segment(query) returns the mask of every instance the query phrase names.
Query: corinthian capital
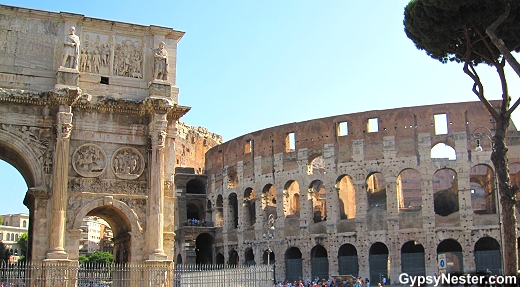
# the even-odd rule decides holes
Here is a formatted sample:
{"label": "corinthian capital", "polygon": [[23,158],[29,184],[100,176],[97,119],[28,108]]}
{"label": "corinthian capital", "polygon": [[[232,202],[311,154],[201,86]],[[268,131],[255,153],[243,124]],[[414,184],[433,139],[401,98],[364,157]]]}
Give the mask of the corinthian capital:
{"label": "corinthian capital", "polygon": [[57,122],[56,126],[57,130],[57,137],[62,138],[70,138],[71,133],[73,125],[72,124],[72,118],[73,114],[69,112],[58,112],[57,115]]}
{"label": "corinthian capital", "polygon": [[154,131],[151,135],[152,142],[152,146],[164,147],[167,134],[168,133],[164,130],[160,130],[158,131]]}

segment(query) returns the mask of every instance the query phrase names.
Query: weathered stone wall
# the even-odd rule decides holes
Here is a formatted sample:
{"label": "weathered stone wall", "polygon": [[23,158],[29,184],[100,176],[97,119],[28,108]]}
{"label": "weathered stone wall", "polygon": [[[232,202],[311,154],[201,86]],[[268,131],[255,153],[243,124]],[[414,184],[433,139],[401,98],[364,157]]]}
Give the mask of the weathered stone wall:
{"label": "weathered stone wall", "polygon": [[[338,251],[343,244],[352,244],[357,250],[360,277],[370,276],[369,250],[377,242],[383,243],[388,249],[390,264],[388,276],[395,281],[401,270],[401,249],[406,242],[412,241],[425,247],[425,274],[437,273],[437,247],[443,239],[455,239],[462,246],[464,271],[475,271],[474,251],[476,240],[488,236],[500,242],[497,214],[477,214],[472,210],[470,180],[479,178],[471,169],[478,164],[492,165],[490,161],[491,141],[485,137],[480,141],[485,152],[475,152],[477,141],[472,135],[478,126],[493,130],[493,122],[480,102],[467,102],[348,114],[283,125],[251,133],[216,146],[206,153],[206,169],[208,177],[208,197],[215,206],[219,197],[223,198],[224,221],[222,242],[216,242],[223,247],[222,255],[228,260],[229,251],[237,251],[243,264],[246,249],[253,248],[256,264],[261,263],[267,246],[262,236],[267,230],[267,216],[274,209],[276,231],[271,247],[276,255],[276,271],[279,280],[285,278],[285,256],[290,247],[296,247],[301,251],[303,260],[303,277],[311,277],[311,252],[322,245],[326,250],[330,274],[338,274]],[[445,217],[434,212],[434,198],[442,188],[449,190],[454,183],[457,209]],[[242,204],[247,189],[253,189],[256,195],[256,221],[250,227],[242,217],[247,213]],[[403,206],[403,192],[399,185],[410,181],[420,191],[412,191],[412,196],[419,196],[423,203],[414,207]],[[519,134],[511,124],[508,143],[510,163],[520,162]],[[439,142],[454,148],[456,159],[431,158],[431,150]],[[434,119],[434,115],[446,115],[446,133],[440,133]],[[371,187],[384,194],[383,200],[375,205],[370,205]],[[238,211],[226,203],[234,193],[238,198]],[[266,191],[272,185],[276,193],[275,200],[266,200]],[[418,171],[403,181],[399,180],[401,174],[408,169]],[[378,131],[369,131],[369,119],[377,119]],[[323,196],[317,196],[316,183],[320,183],[327,193]],[[349,192],[340,183],[345,176],[351,180]],[[298,182],[297,199],[289,188],[292,182]],[[348,126],[348,134],[339,135],[338,126],[345,127],[344,121]],[[455,175],[453,179],[436,171],[453,170]],[[323,158],[321,168],[312,167],[315,158]],[[234,228],[233,213],[239,213],[239,227]],[[295,143],[292,147],[286,135],[294,133]],[[300,209],[298,215],[288,215],[295,205]],[[316,210],[327,215],[323,220],[316,219]],[[356,206],[344,206],[343,199]],[[256,233],[253,239],[249,233],[252,227]],[[370,176],[382,174],[377,180]],[[351,199],[345,193],[352,192]]]}
{"label": "weathered stone wall", "polygon": [[[0,118],[0,157],[21,171],[29,187],[25,202],[30,212],[30,259],[35,260],[74,260],[78,258],[79,227],[84,216],[95,215],[102,217],[111,225],[115,235],[116,261],[173,260],[175,209],[174,168],[186,164],[195,167],[200,174],[204,166],[204,152],[221,141],[220,137],[202,128],[195,128],[177,122],[190,108],[178,105],[178,89],[175,85],[177,44],[184,33],[167,27],[145,26],[92,18],[81,15],[61,12],[57,13],[0,5],[0,110],[4,116]],[[183,146],[191,151],[177,156],[177,150],[184,151]]]}
{"label": "weathered stone wall", "polygon": [[205,167],[205,153],[211,148],[222,143],[222,137],[214,133],[210,132],[204,127],[197,127],[191,126],[179,120],[177,127],[178,138],[175,147],[176,158],[175,165],[177,167],[192,167],[197,174],[203,174]]}

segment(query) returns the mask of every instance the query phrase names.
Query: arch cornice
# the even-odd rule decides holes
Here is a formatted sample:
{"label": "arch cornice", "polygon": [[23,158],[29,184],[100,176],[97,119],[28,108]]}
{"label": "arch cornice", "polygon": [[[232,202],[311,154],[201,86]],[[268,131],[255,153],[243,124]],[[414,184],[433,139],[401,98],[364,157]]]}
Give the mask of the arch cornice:
{"label": "arch cornice", "polygon": [[165,113],[170,121],[176,121],[189,111],[191,107],[181,106],[176,104],[169,99],[163,98],[148,98],[144,100],[137,100],[121,99],[105,96],[98,96],[94,97],[88,94],[83,94],[81,88],[57,88],[51,91],[42,92],[26,90],[0,88],[0,102],[41,106],[53,106],[66,105],[74,107],[75,109],[92,110],[103,112],[129,114],[136,114],[140,116],[156,113]]}

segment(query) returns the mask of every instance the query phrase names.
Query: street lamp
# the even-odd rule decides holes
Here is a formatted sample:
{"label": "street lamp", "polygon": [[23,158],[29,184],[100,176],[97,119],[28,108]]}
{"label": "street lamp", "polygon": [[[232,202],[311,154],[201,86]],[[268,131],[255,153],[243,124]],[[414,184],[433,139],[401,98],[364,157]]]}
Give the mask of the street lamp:
{"label": "street lamp", "polygon": [[[493,172],[494,182],[495,202],[498,215],[498,219],[500,242],[500,253],[501,258],[502,270],[504,269],[504,252],[503,243],[502,224],[502,220],[500,198],[500,193],[496,171],[494,167]],[[477,127],[471,135],[477,140],[477,145],[475,149],[476,152],[480,152],[484,151],[481,145],[481,139],[486,138],[490,139],[493,153],[495,150],[495,145],[492,131],[485,127]],[[478,130],[483,130],[483,132],[478,132]]]}
{"label": "street lamp", "polygon": [[[268,219],[268,227],[267,234],[263,233],[262,237],[267,240],[267,264],[268,270],[270,267],[270,254],[272,251],[270,247],[270,240],[274,238],[275,225],[274,227],[274,225],[275,219],[273,214],[269,214]],[[272,271],[273,273],[273,283],[275,279],[274,272],[274,267]]]}
{"label": "street lamp", "polygon": [[270,254],[272,251],[270,248],[270,240],[274,238],[274,234],[275,228],[274,223],[275,219],[273,214],[269,214],[268,219],[268,230],[266,235],[265,232],[262,236],[263,238],[267,240],[267,264],[269,267],[270,263]]}

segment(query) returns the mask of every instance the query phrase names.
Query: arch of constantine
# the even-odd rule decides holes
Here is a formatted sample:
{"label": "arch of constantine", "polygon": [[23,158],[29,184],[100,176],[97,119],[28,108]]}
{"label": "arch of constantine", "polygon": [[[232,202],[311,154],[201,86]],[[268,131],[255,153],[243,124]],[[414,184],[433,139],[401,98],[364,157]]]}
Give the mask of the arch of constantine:
{"label": "arch of constantine", "polygon": [[[2,48],[0,52],[0,157],[19,170],[27,183],[28,189],[24,202],[28,206],[30,215],[28,258],[32,261],[73,262],[78,259],[79,229],[84,216],[99,216],[108,222],[114,231],[115,262],[172,261],[174,236],[174,189],[173,182],[175,165],[188,164],[200,171],[203,166],[205,150],[221,141],[221,137],[201,128],[195,128],[178,121],[190,108],[178,104],[178,89],[175,85],[177,43],[185,33],[164,27],[145,26],[102,20],[69,13],[55,13],[8,6],[0,6],[0,40]],[[181,157],[176,155],[175,145],[194,149],[192,153]],[[196,143],[187,138],[197,138]]]}
{"label": "arch of constantine", "polygon": [[[395,282],[400,273],[431,275],[438,272],[437,257],[445,254],[449,272],[471,272],[488,269],[501,272],[501,222],[496,197],[495,177],[490,159],[491,139],[473,137],[476,131],[493,133],[494,124],[479,102],[435,105],[341,115],[284,125],[253,132],[223,143],[221,137],[201,127],[194,128],[178,120],[191,109],[179,104],[175,82],[177,45],[184,33],[167,27],[145,26],[97,19],[69,13],[57,13],[0,5],[0,157],[19,170],[29,187],[24,201],[30,212],[28,259],[35,262],[76,263],[79,255],[79,228],[84,217],[97,216],[109,223],[114,233],[114,261],[119,262],[218,264],[275,264],[276,280],[293,280],[347,274],[368,278],[375,284],[384,277]],[[520,136],[512,124],[508,140],[512,181],[520,185]],[[451,152],[438,155],[436,149],[443,146]]]}

